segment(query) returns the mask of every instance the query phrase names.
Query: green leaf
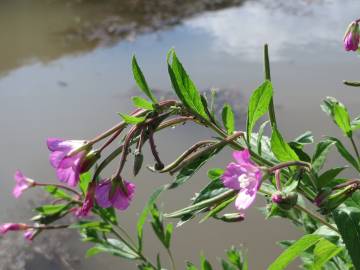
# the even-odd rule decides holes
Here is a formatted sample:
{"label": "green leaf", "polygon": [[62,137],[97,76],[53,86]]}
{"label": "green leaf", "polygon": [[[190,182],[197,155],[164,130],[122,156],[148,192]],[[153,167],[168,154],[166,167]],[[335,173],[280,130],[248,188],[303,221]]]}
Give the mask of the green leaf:
{"label": "green leaf", "polygon": [[86,172],[80,175],[79,185],[80,189],[84,195],[85,193],[86,195],[87,190],[89,185],[92,180],[92,177],[90,172]]}
{"label": "green leaf", "polygon": [[63,204],[58,204],[56,205],[44,205],[40,207],[35,208],[36,211],[44,215],[54,215],[59,213],[63,211],[64,210],[69,208],[69,205]]}
{"label": "green leaf", "polygon": [[183,67],[183,66],[177,57],[175,52],[172,48],[168,54],[167,60],[168,64],[168,69],[171,81],[174,89],[177,95],[184,105],[195,113],[207,120],[209,120],[209,118],[204,107],[200,94],[197,88],[188,75]]}
{"label": "green leaf", "polygon": [[224,260],[221,260],[221,263],[223,270],[236,270],[236,268],[231,265],[231,264]]}
{"label": "green leaf", "polygon": [[141,123],[145,121],[146,117],[138,117],[125,114],[121,113],[118,113],[127,124],[137,124]]}
{"label": "green leaf", "polygon": [[154,108],[153,109],[153,104],[145,99],[141,97],[137,96],[133,96],[135,97],[132,97],[132,99],[134,106],[140,108],[148,110],[153,110]]}
{"label": "green leaf", "polygon": [[138,259],[139,257],[136,253],[129,248],[125,243],[116,239],[107,239],[106,241],[97,244],[86,252],[86,256],[89,257],[103,252],[110,253],[113,255],[132,260]]}
{"label": "green leaf", "polygon": [[208,260],[204,257],[206,256],[201,255],[200,257],[201,265],[201,270],[212,270],[212,267]]}
{"label": "green leaf", "polygon": [[348,252],[356,269],[360,269],[360,255],[359,257],[360,251],[360,209],[352,207],[348,207],[344,208],[339,208],[333,211],[334,219],[340,233],[344,242]]}
{"label": "green leaf", "polygon": [[244,270],[245,270],[245,263],[247,264],[246,260],[240,250],[234,247],[230,248],[232,249],[227,250],[226,254],[228,259],[233,265],[237,267],[237,269]]}
{"label": "green leaf", "polygon": [[165,230],[165,237],[164,241],[165,243],[165,247],[170,248],[170,243],[173,232],[173,225],[172,223],[168,223]]}
{"label": "green leaf", "polygon": [[222,202],[218,205],[209,211],[209,212],[205,217],[201,219],[200,223],[204,222],[205,221],[209,218],[214,216],[220,212],[224,209],[235,200],[236,196],[233,197]]}
{"label": "green leaf", "polygon": [[354,192],[350,198],[346,200],[346,205],[352,207],[358,208],[360,211],[360,191],[355,191],[357,192]]}
{"label": "green leaf", "polygon": [[303,252],[314,245],[319,242],[322,237],[317,235],[305,235],[295,242],[288,248],[269,266],[268,270],[281,270],[286,268],[289,263],[290,263],[303,253]]}
{"label": "green leaf", "polygon": [[194,204],[199,202],[216,196],[230,189],[226,188],[225,188],[219,176],[217,179],[215,179],[208,184],[197,194],[193,203],[195,203]]}
{"label": "green leaf", "polygon": [[49,185],[44,187],[44,190],[50,193],[53,197],[57,199],[72,200],[72,197],[64,191],[61,189],[55,186]]}
{"label": "green leaf", "polygon": [[313,252],[314,256],[314,261],[312,266],[312,270],[322,270],[325,263],[332,259],[335,256],[340,253],[343,249],[342,247],[338,247],[338,246],[325,239],[321,239],[316,245]]}
{"label": "green leaf", "polygon": [[319,172],[323,166],[326,160],[327,156],[327,155],[331,149],[331,148],[335,143],[335,142],[330,140],[326,140],[317,144],[315,152],[312,158],[312,167],[315,172]]}
{"label": "green leaf", "polygon": [[153,94],[150,88],[149,88],[144,76],[137,62],[135,55],[134,55],[132,59],[132,65],[133,75],[135,80],[140,88],[153,102],[153,103],[157,103],[157,99],[156,98]]}
{"label": "green leaf", "polygon": [[186,270],[198,270],[195,266],[195,265],[190,262],[186,262]]}
{"label": "green leaf", "polygon": [[319,176],[317,180],[317,185],[319,189],[326,186],[331,183],[333,179],[345,169],[348,167],[338,167],[336,168],[332,168],[328,170]]}
{"label": "green leaf", "polygon": [[328,97],[323,101],[325,102],[321,106],[324,112],[331,116],[336,125],[341,129],[346,136],[351,137],[352,135],[352,130],[350,122],[350,117],[348,112],[345,106],[334,98],[332,97]]}
{"label": "green leaf", "polygon": [[72,224],[69,228],[77,229],[88,228],[94,229],[98,231],[106,232],[110,232],[112,227],[108,224],[104,222],[88,220],[81,220],[76,223]]}
{"label": "green leaf", "polygon": [[212,168],[214,169],[210,169],[207,174],[209,178],[213,181],[219,178],[224,172],[224,170],[220,168]]}
{"label": "green leaf", "polygon": [[270,81],[267,80],[255,90],[249,100],[248,108],[247,127],[247,137],[249,142],[250,140],[252,130],[256,123],[268,110],[269,104],[271,100],[273,93],[273,89],[272,85]]}
{"label": "green leaf", "polygon": [[268,123],[270,123],[270,120],[269,122],[268,120],[261,124],[261,126],[259,128],[257,139],[257,151],[260,156],[262,153],[262,141],[264,133],[265,128]]}
{"label": "green leaf", "polygon": [[336,142],[336,144],[335,144],[338,151],[344,159],[348,161],[349,163],[353,165],[354,168],[360,172],[360,170],[359,165],[357,161],[350,153],[341,142],[341,141],[336,138],[332,137],[328,137],[328,139]]}
{"label": "green leaf", "polygon": [[351,127],[352,131],[354,131],[360,128],[360,116],[358,116],[352,120],[351,123]]}
{"label": "green leaf", "polygon": [[312,144],[314,142],[314,138],[312,132],[310,131],[306,131],[306,132],[300,135],[292,141],[294,143],[300,145]]}
{"label": "green leaf", "polygon": [[231,135],[235,130],[235,118],[233,110],[230,104],[225,104],[222,111],[222,118],[224,126],[228,134]]}
{"label": "green leaf", "polygon": [[140,251],[142,250],[143,230],[143,227],[145,223],[152,206],[155,202],[156,200],[164,189],[164,187],[160,187],[152,194],[148,200],[148,201],[141,214],[139,217],[137,224],[138,245],[139,252]]}
{"label": "green leaf", "polygon": [[199,157],[181,169],[173,181],[168,188],[168,189],[172,189],[178,187],[178,186],[183,184],[189,180],[209,159],[219,152],[222,148],[223,147],[220,147],[214,150],[205,152]]}
{"label": "green leaf", "polygon": [[118,224],[117,219],[116,212],[114,208],[113,207],[105,208],[100,207],[96,205],[94,208],[94,209],[98,214],[101,218],[112,224],[116,225]]}
{"label": "green leaf", "polygon": [[284,161],[282,162],[288,161],[299,160],[299,158],[295,152],[294,151],[284,140],[279,131],[275,128],[273,128],[273,130],[271,140],[271,148],[274,154],[279,161]]}

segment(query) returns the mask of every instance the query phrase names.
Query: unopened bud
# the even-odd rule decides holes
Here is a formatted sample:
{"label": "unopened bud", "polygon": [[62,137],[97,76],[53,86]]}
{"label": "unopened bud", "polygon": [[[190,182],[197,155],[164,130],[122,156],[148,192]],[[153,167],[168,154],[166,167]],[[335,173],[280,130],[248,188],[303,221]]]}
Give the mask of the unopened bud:
{"label": "unopened bud", "polygon": [[280,192],[275,192],[272,196],[272,201],[278,205],[282,210],[289,210],[294,207],[297,203],[298,198],[298,194],[295,192],[291,192],[287,194]]}
{"label": "unopened bud", "polygon": [[144,157],[143,158],[143,154],[139,152],[136,152],[134,158],[134,160],[133,173],[135,177],[139,172],[142,166]]}
{"label": "unopened bud", "polygon": [[82,161],[82,163],[80,169],[80,173],[83,173],[89,171],[94,164],[100,159],[101,155],[99,151],[92,151],[88,153],[87,154]]}
{"label": "unopened bud", "polygon": [[359,183],[355,182],[357,183],[352,183],[346,186],[341,189],[323,189],[314,200],[315,204],[319,207],[322,214],[326,214],[337,208],[337,207],[349,198],[358,188],[359,190]]}
{"label": "unopened bud", "polygon": [[225,222],[231,223],[234,222],[239,222],[244,220],[245,219],[245,215],[242,213],[227,213],[229,214],[224,214],[220,219]]}

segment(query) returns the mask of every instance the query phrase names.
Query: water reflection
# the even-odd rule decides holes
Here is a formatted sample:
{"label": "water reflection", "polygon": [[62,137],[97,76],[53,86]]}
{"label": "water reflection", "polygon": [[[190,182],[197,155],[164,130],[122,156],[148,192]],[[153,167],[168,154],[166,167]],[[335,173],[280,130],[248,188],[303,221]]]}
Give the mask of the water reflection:
{"label": "water reflection", "polygon": [[261,0],[257,1],[248,1],[240,8],[234,8],[215,13],[211,13],[185,23],[196,30],[204,31],[212,36],[214,40],[212,46],[213,50],[250,60],[259,60],[258,54],[261,49],[262,44],[270,42],[271,46],[271,50],[272,60],[283,60],[289,57],[289,53],[294,56],[296,52],[307,53],[312,53],[320,47],[333,47],[337,48],[341,46],[340,41],[346,28],[346,23],[359,16],[360,2],[356,1],[312,0],[291,1],[267,0]]}
{"label": "water reflection", "polygon": [[2,54],[2,60],[0,64],[0,74],[8,71],[27,63],[38,61],[45,63],[67,55],[88,52],[99,46],[109,46],[120,41],[133,41],[137,35],[166,29],[179,24],[186,19],[202,12],[219,10],[229,7],[240,5],[245,0],[225,0],[215,1],[203,0],[199,1],[155,0],[151,1],[137,0],[124,0],[120,2],[115,0],[95,1],[68,1],[16,0],[14,1],[1,1],[0,6],[0,32],[3,38],[0,47]]}

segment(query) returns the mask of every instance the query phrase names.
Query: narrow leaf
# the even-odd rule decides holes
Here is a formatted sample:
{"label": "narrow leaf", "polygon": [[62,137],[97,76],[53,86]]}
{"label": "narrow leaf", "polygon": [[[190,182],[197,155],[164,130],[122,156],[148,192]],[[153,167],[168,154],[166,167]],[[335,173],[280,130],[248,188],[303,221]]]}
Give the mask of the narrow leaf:
{"label": "narrow leaf", "polygon": [[233,110],[230,104],[225,104],[222,111],[222,118],[224,126],[228,134],[230,135],[234,132],[235,128],[235,118]]}
{"label": "narrow leaf", "polygon": [[132,99],[134,106],[140,108],[148,110],[153,110],[153,104],[145,99],[138,96],[134,96],[133,98],[132,96]]}
{"label": "narrow leaf", "polygon": [[135,55],[134,55],[132,59],[132,65],[133,75],[135,80],[140,88],[153,102],[153,103],[157,103],[157,99],[156,98],[153,94],[150,88],[149,88],[144,76],[137,62]]}
{"label": "narrow leaf", "polygon": [[271,140],[271,148],[277,159],[284,162],[286,161],[299,160],[299,158],[295,152],[294,151],[286,142],[281,135],[279,131],[275,128],[273,128],[273,130]]}
{"label": "narrow leaf", "polygon": [[294,243],[288,248],[269,266],[268,270],[282,270],[286,268],[289,263],[290,263],[294,260],[305,251],[320,241],[321,237],[322,236],[314,235],[305,235]]}
{"label": "narrow leaf", "polygon": [[138,124],[143,122],[146,118],[147,117],[138,117],[125,114],[121,113],[118,113],[123,119],[126,123],[131,124]]}
{"label": "narrow leaf", "polygon": [[268,110],[269,104],[271,100],[273,93],[273,89],[272,85],[270,81],[267,80],[255,90],[249,100],[248,109],[247,127],[247,131],[248,141],[250,141],[252,130],[259,118],[261,118]]}
{"label": "narrow leaf", "polygon": [[168,67],[170,78],[172,82],[173,87],[177,95],[186,107],[207,120],[209,120],[209,118],[204,107],[200,94],[195,85],[185,70],[182,64],[177,57],[175,52],[173,49],[169,51],[167,59],[168,59]]}

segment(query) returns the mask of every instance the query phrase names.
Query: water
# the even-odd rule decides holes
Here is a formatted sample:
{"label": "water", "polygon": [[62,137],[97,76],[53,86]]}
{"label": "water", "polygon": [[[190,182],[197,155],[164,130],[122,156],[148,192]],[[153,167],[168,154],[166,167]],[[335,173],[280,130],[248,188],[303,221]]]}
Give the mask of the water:
{"label": "water", "polygon": [[[251,92],[263,80],[262,45],[266,42],[270,44],[272,78],[277,91],[275,99],[279,125],[287,139],[291,139],[306,130],[312,130],[317,140],[326,134],[342,135],[321,111],[319,105],[326,95],[335,96],[348,106],[354,117],[358,111],[360,94],[356,89],[343,86],[342,80],[358,79],[359,58],[343,51],[341,39],[348,23],[357,16],[360,4],[357,0],[247,1],[197,1],[101,1],[13,1],[1,1],[0,8],[0,116],[2,157],[0,166],[1,192],[0,222],[11,220],[24,221],[31,216],[29,209],[44,199],[40,192],[28,192],[18,201],[13,200],[10,193],[13,185],[12,176],[16,168],[21,168],[25,174],[40,180],[47,179],[54,181],[54,172],[48,165],[45,138],[52,136],[71,138],[90,138],[119,121],[116,112],[125,112],[131,109],[130,97],[139,93],[132,78],[130,67],[131,56],[135,52],[151,86],[167,96],[171,88],[167,74],[165,56],[169,48],[174,47],[185,66],[200,89],[218,88],[221,99],[230,99],[242,116],[246,109],[246,101]],[[283,239],[295,239],[301,234],[286,221],[278,219],[267,221],[255,207],[247,213],[246,222],[231,225],[210,221],[200,225],[193,221],[176,230],[173,246],[181,270],[186,259],[197,263],[200,252],[204,252],[215,265],[225,249],[233,245],[244,245],[248,251],[251,269],[264,269],[281,251],[274,242]],[[30,247],[14,234],[10,241],[2,238],[0,258],[2,269],[105,269],[135,269],[133,265],[103,254],[89,259],[82,258],[87,245],[72,240],[78,235],[60,232],[53,239],[51,234],[40,238]],[[184,126],[158,134],[157,140],[161,141],[159,150],[165,161],[169,161],[198,139],[213,135],[195,126]],[[152,189],[171,180],[168,176],[159,176],[144,171],[135,180],[138,187],[136,198],[128,212],[119,214],[122,224],[134,233],[136,219]],[[188,184],[163,196],[161,200],[166,211],[175,210],[189,203],[188,199],[206,183],[206,168]],[[154,256],[160,246],[148,228],[145,232],[147,254]],[[223,167],[230,159],[230,151],[226,151],[207,166]],[[243,127],[244,119],[238,119],[238,129]],[[263,199],[258,197],[258,206],[262,205]],[[338,161],[334,152],[332,163]],[[148,154],[147,163],[153,163]]]}

